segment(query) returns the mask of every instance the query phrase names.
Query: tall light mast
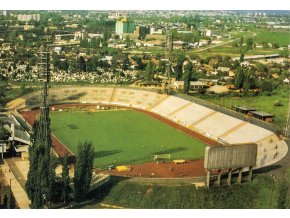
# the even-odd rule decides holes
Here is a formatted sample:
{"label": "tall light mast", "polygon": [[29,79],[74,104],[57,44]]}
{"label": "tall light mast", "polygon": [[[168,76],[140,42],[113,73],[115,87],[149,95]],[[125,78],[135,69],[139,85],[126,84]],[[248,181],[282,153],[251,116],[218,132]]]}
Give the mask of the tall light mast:
{"label": "tall light mast", "polygon": [[38,73],[39,81],[42,82],[41,98],[40,113],[37,130],[37,138],[45,145],[49,147],[51,146],[50,131],[49,107],[48,102],[48,85],[50,81],[50,55],[49,51],[47,47],[44,47],[40,49],[41,50],[37,53],[38,55]]}
{"label": "tall light mast", "polygon": [[288,83],[288,109],[286,122],[285,127],[284,134],[285,138],[288,138],[290,133],[290,86]]}
{"label": "tall light mast", "polygon": [[167,28],[166,33],[167,31],[166,37],[166,41],[167,57],[168,61],[167,72],[166,70],[167,74],[168,75],[166,75],[169,80],[170,78],[172,63],[172,59],[171,55],[173,48],[173,36],[171,32],[169,30],[168,25],[167,23]]}

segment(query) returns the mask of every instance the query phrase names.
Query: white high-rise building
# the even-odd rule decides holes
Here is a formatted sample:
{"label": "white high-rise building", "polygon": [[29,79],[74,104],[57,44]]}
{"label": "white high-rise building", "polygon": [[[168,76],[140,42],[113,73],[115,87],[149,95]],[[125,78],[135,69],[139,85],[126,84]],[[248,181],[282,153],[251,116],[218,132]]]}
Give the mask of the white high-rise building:
{"label": "white high-rise building", "polygon": [[40,19],[40,14],[19,14],[18,13],[17,18],[19,21],[23,21],[24,22],[33,20],[35,21],[39,21]]}

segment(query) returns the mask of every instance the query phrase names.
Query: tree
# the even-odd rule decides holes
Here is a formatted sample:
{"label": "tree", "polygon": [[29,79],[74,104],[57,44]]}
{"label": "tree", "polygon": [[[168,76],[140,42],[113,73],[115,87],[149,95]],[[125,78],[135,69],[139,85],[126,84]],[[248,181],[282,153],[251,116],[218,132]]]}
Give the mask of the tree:
{"label": "tree", "polygon": [[80,55],[79,62],[79,70],[83,72],[86,72],[86,64],[84,58],[81,56]]}
{"label": "tree", "polygon": [[269,67],[266,65],[261,63],[257,63],[256,66],[258,72],[262,72],[267,74],[269,70]]}
{"label": "tree", "polygon": [[166,67],[167,65],[165,61],[160,61],[159,64],[159,70],[163,75],[166,71]]}
{"label": "tree", "polygon": [[185,66],[184,81],[184,93],[186,93],[186,95],[189,91],[190,87],[190,83],[192,75],[192,71],[193,67],[191,62],[190,62]]}
{"label": "tree", "polygon": [[275,48],[279,48],[279,43],[272,43],[272,47]]}
{"label": "tree", "polygon": [[123,64],[122,69],[124,70],[128,70],[129,68],[130,62],[128,57],[126,56],[123,61]]}
{"label": "tree", "polygon": [[289,57],[289,52],[287,48],[283,49],[281,52],[280,50],[280,55],[283,57]]}
{"label": "tree", "polygon": [[240,62],[243,62],[244,60],[244,53],[241,53],[240,56]]}
{"label": "tree", "polygon": [[254,44],[254,43],[252,38],[248,38],[247,37],[246,42],[247,49],[252,49]]}
{"label": "tree", "polygon": [[55,185],[56,171],[55,171],[58,164],[60,164],[60,163],[59,159],[54,156],[52,156],[51,158],[50,156],[49,167],[48,184],[47,199],[47,200],[51,200],[53,195],[56,194],[57,194],[54,188]]}
{"label": "tree", "polygon": [[37,142],[32,144],[34,145],[29,147],[29,157],[30,165],[28,174],[28,178],[26,184],[26,188],[29,199],[30,197],[31,203],[31,207],[34,208],[42,208],[45,202],[44,203],[44,198],[48,196],[49,180],[49,158],[46,151],[45,150],[41,143],[37,140]]}
{"label": "tree", "polygon": [[31,57],[29,60],[29,65],[31,66],[35,66],[36,64],[36,58],[35,57]]}
{"label": "tree", "polygon": [[87,39],[83,39],[81,40],[80,41],[80,47],[84,48],[88,48],[88,40]]}
{"label": "tree", "polygon": [[235,75],[234,80],[234,84],[236,88],[242,88],[243,86],[244,81],[245,79],[245,75],[244,71],[242,67],[239,67],[236,72]]}
{"label": "tree", "polygon": [[153,62],[150,61],[149,64],[148,62],[145,70],[145,77],[146,81],[152,81],[153,79],[154,74],[155,70],[155,66]]}
{"label": "tree", "polygon": [[175,76],[177,81],[181,79],[182,78],[183,70],[183,64],[185,60],[185,56],[183,55],[179,55],[177,58],[177,63],[175,72]]}
{"label": "tree", "polygon": [[139,71],[140,70],[144,70],[144,65],[141,58],[140,57],[136,57],[136,59],[135,60],[138,66]]}
{"label": "tree", "polygon": [[[51,162],[50,153],[51,143],[50,134],[50,130],[49,123],[47,128],[47,126],[43,126],[44,124],[40,122],[36,121],[33,127],[33,133],[31,137],[31,141],[32,145],[29,148],[29,160],[30,164],[29,169],[27,181],[25,186],[28,196],[31,201],[31,208],[42,208],[45,203],[50,200],[52,188],[52,184],[51,183],[55,180],[52,178],[51,167],[52,163]],[[45,128],[48,134],[43,134],[37,130],[41,129]]]}
{"label": "tree", "polygon": [[94,147],[93,147],[91,142],[84,141],[86,142],[82,143],[79,143],[78,147],[77,148],[77,153],[75,166],[74,177],[75,196],[75,200],[78,201],[84,200],[89,189],[92,176],[93,163],[94,157]]}
{"label": "tree", "polygon": [[107,42],[111,37],[111,33],[107,30],[109,29],[106,29],[103,35],[104,42],[104,46],[107,46]]}
{"label": "tree", "polygon": [[0,140],[8,140],[10,134],[8,130],[2,126],[0,126]]}
{"label": "tree", "polygon": [[235,48],[238,48],[239,46],[240,45],[236,42],[233,42],[232,46]]}
{"label": "tree", "polygon": [[20,96],[24,95],[26,92],[27,91],[25,83],[21,83],[19,91]]}
{"label": "tree", "polygon": [[67,152],[64,156],[62,163],[62,179],[63,185],[62,194],[62,198],[64,202],[65,203],[66,203],[68,199],[69,189],[69,183],[70,179],[69,174],[69,165]]}
{"label": "tree", "polygon": [[259,86],[261,90],[261,91],[265,92],[264,91],[272,92],[273,90],[273,86],[271,81],[267,80],[262,80],[259,85]]}
{"label": "tree", "polygon": [[246,91],[246,93],[251,89],[253,89],[257,87],[257,85],[256,87],[257,81],[255,75],[251,74],[248,73],[246,77],[245,78],[243,85],[243,89],[245,93]]}
{"label": "tree", "polygon": [[[0,85],[0,105],[5,99],[5,95],[6,97],[5,93],[7,86],[7,84],[6,83],[2,83],[1,80],[0,81],[1,82]],[[3,78],[0,78],[1,79]]]}
{"label": "tree", "polygon": [[239,47],[242,47],[244,43],[244,40],[243,35],[240,39],[239,45],[241,46]]}
{"label": "tree", "polygon": [[86,64],[86,70],[89,72],[94,72],[96,70],[96,66],[94,61],[90,60],[88,60]]}
{"label": "tree", "polygon": [[128,47],[132,44],[131,43],[130,35],[127,35],[125,39],[125,43]]}
{"label": "tree", "polygon": [[69,67],[69,64],[67,59],[63,61],[60,61],[59,66],[58,65],[59,70],[61,70],[68,71]]}

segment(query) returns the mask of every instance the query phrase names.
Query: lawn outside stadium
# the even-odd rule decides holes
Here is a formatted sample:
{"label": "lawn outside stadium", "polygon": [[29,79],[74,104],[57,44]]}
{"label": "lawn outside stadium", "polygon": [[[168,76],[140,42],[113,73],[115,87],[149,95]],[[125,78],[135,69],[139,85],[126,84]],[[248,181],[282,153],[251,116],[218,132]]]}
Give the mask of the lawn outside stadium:
{"label": "lawn outside stadium", "polygon": [[[192,136],[207,145],[216,146],[221,146],[221,142],[226,143],[228,147],[235,144],[248,143],[255,143],[258,145],[256,169],[270,165],[280,160],[287,154],[288,150],[287,144],[279,136],[272,132],[263,128],[254,125],[194,103],[172,96],[134,89],[118,88],[82,87],[68,87],[66,88],[54,88],[50,89],[50,101],[54,106],[56,111],[61,107],[71,107],[75,104],[82,105],[81,107],[96,107],[96,105],[107,105],[121,107],[126,109],[142,111],[144,113],[184,132]],[[202,159],[204,155],[194,156],[190,158],[187,153],[184,157],[189,163],[182,165],[176,165],[175,167],[183,166],[188,166],[196,164],[194,170],[199,173],[192,175],[183,169],[177,175],[164,175],[173,177],[188,176],[201,176],[205,175],[205,171],[203,167]],[[27,109],[37,105],[38,92],[34,92],[11,103],[10,106],[26,111],[22,115],[29,123],[34,119],[25,117],[25,113],[28,113]],[[66,149],[62,140],[59,136],[58,139],[61,143],[62,148],[55,147],[56,152],[61,156],[67,150],[74,152],[72,148]],[[143,165],[149,161],[150,157],[141,161],[133,162],[136,166]],[[137,176],[141,174],[139,171],[132,176]],[[154,151],[150,153],[153,159],[153,153],[159,153]],[[124,159],[124,163],[130,164],[130,157],[127,163]],[[158,167],[155,162],[151,167]],[[196,170],[197,164],[202,169]],[[59,112],[52,112],[52,120],[55,113]],[[171,166],[166,166],[168,172]],[[177,145],[176,148],[181,147],[183,145]],[[182,158],[182,155],[175,157]],[[150,177],[150,172],[146,172]],[[68,105],[60,105],[64,103]],[[37,113],[32,111],[29,113]],[[114,148],[109,149],[114,151]]]}

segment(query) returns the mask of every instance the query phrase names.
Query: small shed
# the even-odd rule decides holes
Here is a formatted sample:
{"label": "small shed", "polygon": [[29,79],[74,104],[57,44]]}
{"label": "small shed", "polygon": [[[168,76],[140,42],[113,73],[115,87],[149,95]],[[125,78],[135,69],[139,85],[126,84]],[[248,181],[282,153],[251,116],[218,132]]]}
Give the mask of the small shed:
{"label": "small shed", "polygon": [[249,107],[243,106],[234,106],[235,111],[241,113],[248,115],[249,113],[250,112],[255,111],[257,110]]}
{"label": "small shed", "polygon": [[204,90],[202,89],[208,88],[208,86],[205,82],[199,81],[191,81],[190,84],[190,89],[195,91],[200,90]]}
{"label": "small shed", "polygon": [[274,115],[261,111],[253,111],[249,112],[249,115],[255,116],[254,117],[267,122],[272,122],[274,118]]}

